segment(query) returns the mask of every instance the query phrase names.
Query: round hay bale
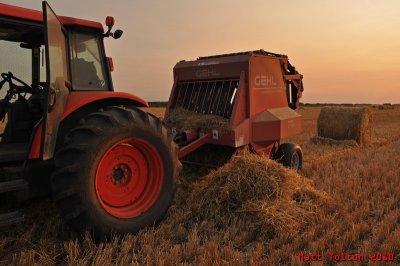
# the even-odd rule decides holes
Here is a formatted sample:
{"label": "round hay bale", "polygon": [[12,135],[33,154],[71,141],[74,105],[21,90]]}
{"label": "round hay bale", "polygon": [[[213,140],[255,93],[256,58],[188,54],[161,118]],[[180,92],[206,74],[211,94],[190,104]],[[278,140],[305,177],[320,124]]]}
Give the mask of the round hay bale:
{"label": "round hay bale", "polygon": [[372,139],[372,113],[370,109],[365,107],[326,107],[322,108],[317,122],[318,136],[326,138],[330,138],[336,140],[355,140],[360,145],[364,145],[370,143]]}

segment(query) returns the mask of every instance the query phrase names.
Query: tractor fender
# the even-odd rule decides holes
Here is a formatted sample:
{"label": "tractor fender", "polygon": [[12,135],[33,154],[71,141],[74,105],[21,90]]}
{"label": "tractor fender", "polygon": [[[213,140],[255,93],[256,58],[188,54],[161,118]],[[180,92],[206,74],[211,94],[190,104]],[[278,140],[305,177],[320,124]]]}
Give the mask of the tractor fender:
{"label": "tractor fender", "polygon": [[[62,138],[71,125],[75,123],[88,113],[92,111],[96,111],[100,108],[112,105],[120,105],[140,107],[148,107],[148,103],[139,97],[128,93],[120,92],[113,92],[109,91],[105,92],[97,92],[86,91],[84,92],[69,92],[68,99],[64,111],[61,117],[61,121],[58,133],[57,141]],[[39,124],[34,135],[28,159],[36,159],[40,158],[40,149],[41,143],[42,125]]]}
{"label": "tractor fender", "polygon": [[108,100],[117,104],[121,104],[121,102],[129,103],[139,107],[148,107],[148,103],[139,97],[128,93],[120,92],[113,92],[109,91],[105,92],[92,92],[86,91],[84,92],[73,92],[69,93],[68,99],[62,116],[62,120],[69,116],[70,114],[83,106],[85,106],[88,104],[103,100]]}

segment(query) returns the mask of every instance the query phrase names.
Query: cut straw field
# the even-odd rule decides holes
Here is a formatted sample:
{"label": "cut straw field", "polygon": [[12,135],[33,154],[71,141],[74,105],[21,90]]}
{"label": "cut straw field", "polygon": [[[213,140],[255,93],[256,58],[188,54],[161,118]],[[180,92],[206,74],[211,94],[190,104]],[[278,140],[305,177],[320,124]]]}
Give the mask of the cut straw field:
{"label": "cut straw field", "polygon": [[[8,228],[0,232],[0,265],[51,265],[58,264],[81,265],[173,265],[177,264],[220,265],[275,265],[302,264],[298,254],[320,254],[322,258],[318,265],[335,263],[328,254],[365,254],[365,263],[369,263],[368,256],[376,252],[394,254],[393,264],[400,262],[400,109],[386,110],[372,109],[373,123],[373,142],[364,146],[309,141],[317,134],[317,120],[320,108],[309,107],[300,110],[304,118],[304,132],[287,141],[300,143],[304,153],[303,171],[297,174],[263,158],[244,152],[235,157],[231,163],[214,172],[209,173],[204,169],[185,167],[181,173],[173,204],[162,222],[137,234],[113,239],[108,243],[95,244],[88,235],[81,237],[74,234],[63,224],[50,199],[37,199],[22,206],[27,219],[24,224]],[[146,110],[162,117],[164,112],[163,108],[151,108]]]}

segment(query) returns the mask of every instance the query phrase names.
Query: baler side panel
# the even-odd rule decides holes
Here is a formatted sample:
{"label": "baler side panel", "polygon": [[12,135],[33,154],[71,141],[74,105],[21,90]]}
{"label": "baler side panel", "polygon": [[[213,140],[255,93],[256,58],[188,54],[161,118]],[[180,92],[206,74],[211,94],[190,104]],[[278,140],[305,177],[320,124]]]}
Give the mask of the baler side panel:
{"label": "baler side panel", "polygon": [[238,125],[232,130],[216,129],[211,131],[212,135],[212,139],[208,142],[211,144],[220,145],[238,148],[249,144],[251,136],[250,131],[251,128],[249,119],[245,119]]}
{"label": "baler side panel", "polygon": [[300,114],[288,107],[284,107],[282,108],[278,108],[270,109],[260,114],[253,120],[252,127],[252,137],[253,141],[258,143],[271,141],[283,139],[299,133],[301,132],[302,126],[302,119]]}
{"label": "baler side panel", "polygon": [[246,89],[246,72],[244,71],[243,70],[240,76],[238,87],[236,94],[236,100],[233,107],[232,115],[230,121],[230,127],[233,128],[241,123],[245,119],[249,117],[248,100],[248,92]]}
{"label": "baler side panel", "polygon": [[253,56],[250,61],[250,67],[251,71],[249,80],[250,98],[250,116],[253,117],[266,110],[266,109],[284,107],[288,106],[286,91],[286,85],[283,76],[279,59],[270,57]]}

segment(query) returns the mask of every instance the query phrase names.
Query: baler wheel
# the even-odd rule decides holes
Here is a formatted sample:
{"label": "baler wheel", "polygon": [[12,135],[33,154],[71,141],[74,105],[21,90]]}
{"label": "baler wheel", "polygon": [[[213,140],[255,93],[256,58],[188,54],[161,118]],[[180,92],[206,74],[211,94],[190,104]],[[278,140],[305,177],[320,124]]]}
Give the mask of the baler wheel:
{"label": "baler wheel", "polygon": [[291,143],[282,143],[278,148],[274,156],[274,159],[286,167],[290,168],[296,171],[297,171],[301,170],[302,166],[303,158],[301,147],[299,145]]}
{"label": "baler wheel", "polygon": [[104,240],[114,234],[134,233],[144,227],[152,225],[163,218],[173,198],[173,178],[178,172],[180,167],[174,142],[169,138],[159,119],[136,108],[114,107],[109,107],[104,110],[89,114],[81,120],[79,125],[73,129],[67,134],[64,146],[56,152],[55,159],[56,169],[52,177],[52,185],[55,201],[68,225],[78,231],[90,230],[96,239]]}

